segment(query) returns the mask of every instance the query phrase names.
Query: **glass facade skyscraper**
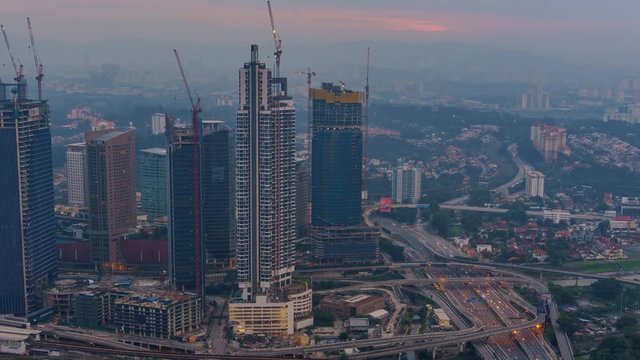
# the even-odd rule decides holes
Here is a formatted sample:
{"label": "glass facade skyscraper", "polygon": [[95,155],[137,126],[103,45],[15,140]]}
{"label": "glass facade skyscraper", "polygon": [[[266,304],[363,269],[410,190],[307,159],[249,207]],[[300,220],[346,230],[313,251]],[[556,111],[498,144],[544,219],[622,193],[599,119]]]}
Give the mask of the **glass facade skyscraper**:
{"label": "glass facade skyscraper", "polygon": [[363,172],[362,93],[356,92],[328,83],[323,83],[321,88],[311,89],[312,109],[312,148],[311,195],[312,201],[311,220],[313,252],[316,259],[321,262],[368,262],[377,261],[379,257],[379,229],[365,226],[362,222],[362,180]]}
{"label": "glass facade skyscraper", "polygon": [[313,107],[312,142],[312,226],[348,226],[359,225],[361,221],[362,203],[361,199],[362,177],[362,93],[350,91],[329,83],[323,83],[322,88],[312,90],[311,94]]}
{"label": "glass facade skyscraper", "polygon": [[202,209],[203,223],[202,227],[206,269],[210,269],[229,266],[235,252],[234,234],[235,230],[235,196],[233,188],[234,177],[232,157],[232,146],[229,128],[221,121],[209,120],[204,120],[202,131],[202,150],[201,154],[202,170]]}
{"label": "glass facade skyscraper", "polygon": [[166,197],[167,199],[166,181],[167,183],[166,174],[167,164],[166,149],[160,148],[152,148],[148,149],[144,149],[140,151],[139,182],[141,197],[141,210],[147,214],[149,221],[162,216],[167,216]]}
{"label": "glass facade skyscraper", "polygon": [[[55,247],[55,229],[51,139],[48,102],[26,99],[26,83],[16,84],[0,84],[0,162],[2,166],[0,173],[0,188],[2,192],[0,199],[0,273],[3,277],[0,281],[0,313],[5,313],[28,316],[43,307],[42,292],[55,277],[57,273],[57,255]],[[7,97],[7,90],[18,88],[18,92],[13,92],[13,98]]]}

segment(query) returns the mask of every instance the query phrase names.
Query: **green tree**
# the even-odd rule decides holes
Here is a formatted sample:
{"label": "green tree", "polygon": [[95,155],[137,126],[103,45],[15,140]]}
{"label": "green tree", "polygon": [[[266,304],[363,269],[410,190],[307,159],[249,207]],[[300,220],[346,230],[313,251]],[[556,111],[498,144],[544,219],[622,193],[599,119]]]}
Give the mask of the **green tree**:
{"label": "green tree", "polygon": [[636,317],[632,315],[625,315],[621,317],[621,318],[617,320],[615,325],[617,329],[627,334],[629,334],[636,333],[638,329],[637,330],[638,321]]}
{"label": "green tree", "polygon": [[593,283],[591,286],[593,294],[598,297],[609,300],[615,300],[622,291],[622,285],[618,280],[610,278],[606,279],[600,279]]}
{"label": "green tree", "polygon": [[339,336],[339,340],[345,342],[343,341],[347,341],[349,338],[348,334],[345,332],[341,332]]}
{"label": "green tree", "polygon": [[474,212],[464,212],[462,216],[461,223],[463,229],[469,233],[476,233],[482,224],[482,217],[478,214]]}
{"label": "green tree", "polygon": [[609,220],[606,220],[599,223],[598,226],[599,233],[603,236],[604,236],[609,232],[610,228],[610,224]]}
{"label": "green tree", "polygon": [[590,359],[599,360],[633,360],[639,358],[634,353],[634,352],[628,339],[611,336],[604,339],[592,353]]}
{"label": "green tree", "polygon": [[317,308],[314,312],[314,324],[318,326],[332,326],[334,322],[336,319],[335,315],[329,312],[323,311]]}
{"label": "green tree", "polygon": [[431,219],[431,224],[437,231],[440,236],[447,237],[450,229],[451,221],[449,214],[446,210],[441,209],[434,213]]}
{"label": "green tree", "polygon": [[486,188],[473,188],[469,194],[469,199],[468,204],[474,206],[484,206],[484,204],[492,202],[492,196],[490,190]]}
{"label": "green tree", "polygon": [[562,314],[557,320],[557,324],[561,326],[563,330],[567,333],[568,336],[573,337],[576,331],[580,330],[581,326],[579,321],[574,315],[568,314]]}

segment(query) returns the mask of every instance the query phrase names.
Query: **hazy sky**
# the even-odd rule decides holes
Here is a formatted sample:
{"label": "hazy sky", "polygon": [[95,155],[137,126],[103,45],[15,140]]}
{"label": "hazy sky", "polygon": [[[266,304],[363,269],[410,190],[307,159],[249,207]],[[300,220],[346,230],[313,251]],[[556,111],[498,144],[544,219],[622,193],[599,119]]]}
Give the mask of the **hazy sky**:
{"label": "hazy sky", "polygon": [[[495,44],[509,48],[529,49],[541,54],[572,59],[591,58],[606,61],[611,58],[626,58],[640,54],[640,44],[636,40],[640,34],[640,23],[636,20],[640,11],[640,1],[635,0],[314,0],[273,0],[276,22],[285,44],[321,42],[328,43],[349,40],[395,40],[409,42],[438,41],[452,41]],[[26,35],[25,16],[31,16],[39,42],[54,40],[73,42],[120,39],[146,39],[211,43],[234,43],[267,42],[270,36],[266,1],[257,0],[2,0],[0,22],[7,26],[10,34]]]}

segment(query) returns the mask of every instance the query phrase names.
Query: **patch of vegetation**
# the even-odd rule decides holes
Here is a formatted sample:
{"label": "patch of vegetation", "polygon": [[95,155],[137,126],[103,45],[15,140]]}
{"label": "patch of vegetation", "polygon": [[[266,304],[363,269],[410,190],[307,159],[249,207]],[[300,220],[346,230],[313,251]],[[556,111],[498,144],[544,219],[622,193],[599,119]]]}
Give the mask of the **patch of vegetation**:
{"label": "patch of vegetation", "polygon": [[392,260],[397,262],[404,261],[405,257],[404,256],[404,247],[396,245],[390,240],[385,238],[380,238],[379,245],[380,243],[380,249],[391,256]]}

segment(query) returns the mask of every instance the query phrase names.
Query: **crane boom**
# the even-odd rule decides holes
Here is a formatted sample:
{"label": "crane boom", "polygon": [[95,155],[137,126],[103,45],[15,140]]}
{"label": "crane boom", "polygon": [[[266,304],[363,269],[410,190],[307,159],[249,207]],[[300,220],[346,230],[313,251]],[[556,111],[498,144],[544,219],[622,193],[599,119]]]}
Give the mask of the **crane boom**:
{"label": "crane boom", "polygon": [[42,80],[44,75],[43,71],[43,67],[38,57],[35,44],[31,22],[29,17],[27,17],[27,21],[29,32],[32,51],[37,72],[36,78],[38,87],[38,99],[42,101]]}
{"label": "crane boom", "polygon": [[11,49],[8,37],[6,31],[5,27],[2,25],[0,25],[0,28],[2,31],[5,43],[10,56],[11,61],[15,72],[16,74],[16,79],[15,77],[16,82],[21,82],[23,78],[23,67],[19,60],[18,59],[19,67],[16,63],[13,53]]}
{"label": "crane boom", "polygon": [[276,77],[280,77],[280,62],[281,56],[283,52],[282,47],[282,42],[280,36],[275,27],[275,25],[271,3],[270,1],[267,1],[269,13],[272,32],[275,48],[274,54],[276,59]]}
{"label": "crane boom", "polygon": [[[179,55],[176,49],[173,50],[175,56],[184,85],[193,110],[197,110],[196,102],[194,102],[192,94],[185,74],[183,68]],[[198,102],[199,104],[199,99]]]}

